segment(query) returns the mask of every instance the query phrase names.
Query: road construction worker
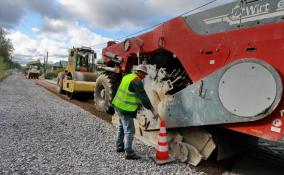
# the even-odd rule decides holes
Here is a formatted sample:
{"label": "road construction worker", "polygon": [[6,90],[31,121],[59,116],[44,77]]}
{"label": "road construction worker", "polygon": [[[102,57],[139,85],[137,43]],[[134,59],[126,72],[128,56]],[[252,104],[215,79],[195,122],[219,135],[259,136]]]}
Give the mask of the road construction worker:
{"label": "road construction worker", "polygon": [[115,111],[119,114],[119,124],[117,130],[116,146],[117,152],[125,152],[126,154],[125,158],[129,160],[133,160],[140,159],[140,156],[137,155],[132,148],[132,145],[134,137],[135,129],[133,120],[136,116],[139,105],[143,105],[147,109],[151,110],[154,116],[154,119],[158,119],[159,115],[157,111],[153,107],[147,95],[143,86],[142,80],[144,79],[147,74],[147,69],[145,65],[139,65],[134,69],[135,73],[129,74],[123,77],[119,87],[115,96],[112,102],[114,106]]}
{"label": "road construction worker", "polygon": [[81,57],[79,56],[77,56],[76,61],[76,71],[79,71],[82,63],[81,62]]}

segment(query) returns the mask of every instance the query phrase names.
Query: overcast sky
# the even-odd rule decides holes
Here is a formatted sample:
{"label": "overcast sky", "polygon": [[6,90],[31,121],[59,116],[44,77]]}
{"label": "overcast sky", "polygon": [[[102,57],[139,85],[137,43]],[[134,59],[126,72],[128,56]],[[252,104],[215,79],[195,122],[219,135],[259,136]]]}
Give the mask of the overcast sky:
{"label": "overcast sky", "polygon": [[[109,40],[120,38],[148,27],[165,21],[178,15],[212,1],[213,0],[43,0],[0,0],[0,27],[4,28],[7,33],[7,37],[12,41],[15,49],[14,54],[14,58],[23,64],[32,59],[38,59],[42,60],[47,51],[49,52],[49,61],[53,63],[60,60],[67,60],[67,48],[85,46],[92,46],[104,43]],[[235,0],[218,0],[209,6],[230,2]],[[103,45],[92,47],[99,53]]]}

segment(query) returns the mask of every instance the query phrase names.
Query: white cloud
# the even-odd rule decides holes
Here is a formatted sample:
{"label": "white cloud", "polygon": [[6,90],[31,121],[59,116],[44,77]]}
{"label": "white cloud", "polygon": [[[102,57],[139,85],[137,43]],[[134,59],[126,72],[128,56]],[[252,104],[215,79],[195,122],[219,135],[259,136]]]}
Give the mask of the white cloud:
{"label": "white cloud", "polygon": [[[82,26],[75,22],[57,20],[46,18],[44,22],[47,24],[48,30],[40,30],[37,28],[32,29],[33,31],[37,31],[34,38],[24,34],[19,31],[9,30],[9,35],[8,33],[7,38],[11,39],[15,49],[14,54],[16,59],[21,60],[29,61],[33,58],[43,60],[43,54],[45,57],[47,50],[49,53],[49,61],[53,63],[62,59],[66,60],[68,53],[68,48],[75,47],[87,46],[91,46],[99,43],[103,43],[112,39],[110,38],[103,37],[93,32],[86,27]],[[52,30],[52,28],[58,28],[59,25],[60,30]]]}
{"label": "white cloud", "polygon": [[[147,0],[146,3],[148,7],[153,9],[154,10],[164,14],[164,15],[177,16],[186,12],[191,11],[193,12],[191,13],[196,13],[200,11],[207,10],[205,9],[211,8],[215,6],[231,2],[237,0],[218,0],[213,2],[213,0],[180,0],[176,1],[170,0],[162,0],[164,1],[158,0]],[[198,8],[198,9],[193,11],[191,10],[195,9]]]}
{"label": "white cloud", "polygon": [[[0,0],[0,25],[9,28],[15,27],[25,15],[29,11],[33,11],[41,15],[41,16],[56,19],[67,20],[72,18],[76,20],[83,20],[94,27],[98,27],[109,30],[128,28],[142,28],[161,22],[159,18],[168,15],[171,17],[175,16],[209,2],[213,0],[180,0],[176,1],[170,0],[50,0],[46,1],[32,0]],[[237,0],[218,0],[212,4],[219,4],[226,3]]]}
{"label": "white cloud", "polygon": [[177,1],[167,0],[159,1],[161,0],[149,0],[146,2],[149,7],[150,8],[154,9],[162,13],[170,15],[176,15],[180,14],[200,5],[209,0],[190,0],[192,1],[186,0],[181,0]]}
{"label": "white cloud", "polygon": [[[168,0],[118,0],[71,0],[54,0],[42,2],[35,0],[13,0],[9,3],[0,0],[0,25],[5,26],[15,26],[27,11],[27,9],[38,13],[43,16],[42,26],[32,26],[31,30],[33,33],[32,37],[9,28],[9,37],[14,45],[15,50],[15,54],[30,55],[45,55],[48,50],[51,61],[55,61],[68,53],[66,48],[85,46],[90,46],[105,42],[112,39],[100,35],[93,32],[90,28],[97,29],[110,30],[129,31],[134,29],[134,31],[151,26],[158,23],[165,19],[175,16],[209,2],[213,0],[180,0],[176,1]],[[230,2],[235,0],[217,0],[213,5]],[[11,12],[3,7],[7,6],[16,9],[16,11]],[[27,60],[27,57],[22,57]],[[48,5],[50,1],[51,6]]]}
{"label": "white cloud", "polygon": [[112,39],[110,38],[104,37],[93,32],[88,28],[85,26],[81,26],[78,22],[74,21],[69,21],[57,20],[46,18],[44,22],[45,24],[44,23],[45,29],[44,27],[39,37],[41,38],[45,38],[47,37],[60,42],[65,43],[66,48],[67,47],[79,47],[83,45],[87,46],[91,46],[99,43],[103,43],[108,41]]}
{"label": "white cloud", "polygon": [[16,54],[27,55],[31,55],[31,53],[33,53],[32,55],[40,54],[33,51],[37,46],[38,42],[27,35],[24,34],[19,31],[14,31],[8,30],[7,38],[11,39],[11,40],[13,44],[15,49],[14,53]]}
{"label": "white cloud", "polygon": [[34,27],[30,29],[35,33],[39,32],[41,30],[35,27]]}
{"label": "white cloud", "polygon": [[120,1],[114,0],[95,0],[97,1],[89,0],[72,1],[68,0],[58,0],[62,7],[71,15],[75,18],[80,18],[86,21],[91,24],[95,27],[103,28],[108,30],[119,29],[123,30],[123,28],[136,28],[148,26],[153,24],[153,22],[158,21],[156,17],[160,15],[151,9],[147,7],[145,0],[118,0]]}
{"label": "white cloud", "polygon": [[[78,1],[72,0],[58,0],[58,2],[67,13],[75,19],[79,18],[83,20],[94,27],[98,27],[102,28],[106,30],[112,30],[135,29],[148,27],[158,23],[162,22],[161,19],[166,19],[177,16],[183,13],[204,5],[214,0],[180,0],[176,1],[170,0],[126,0],[82,0]],[[216,1],[203,7],[199,9],[194,11],[193,13],[207,9],[213,6],[231,2],[237,0],[216,0]]]}
{"label": "white cloud", "polygon": [[39,46],[40,45],[40,41],[37,40],[32,38],[31,37],[20,32],[21,31],[8,30],[7,38],[9,38],[12,42],[15,49],[14,52],[14,58],[22,64],[24,64],[31,60],[34,60],[39,59],[43,61],[43,54],[44,54],[41,50]]}
{"label": "white cloud", "polygon": [[61,8],[55,0],[40,1],[38,0],[0,0],[0,26],[3,27],[12,29],[13,28],[17,26],[17,25],[25,15],[27,12],[31,11],[39,13],[42,16],[46,16],[54,18],[67,18],[63,10],[57,10]]}

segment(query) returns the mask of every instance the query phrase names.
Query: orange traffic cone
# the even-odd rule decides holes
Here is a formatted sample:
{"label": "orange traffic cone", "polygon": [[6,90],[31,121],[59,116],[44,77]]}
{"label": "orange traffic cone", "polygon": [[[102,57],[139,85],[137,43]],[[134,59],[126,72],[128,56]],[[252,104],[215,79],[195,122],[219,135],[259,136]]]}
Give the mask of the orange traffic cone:
{"label": "orange traffic cone", "polygon": [[164,119],[162,119],[160,125],[160,130],[158,140],[158,145],[156,155],[157,156],[153,157],[153,158],[158,165],[159,165],[167,163],[174,161],[170,156],[169,154],[168,145],[167,136],[166,127],[166,123]]}
{"label": "orange traffic cone", "polygon": [[165,120],[161,120],[160,127],[159,139],[158,140],[158,145],[156,154],[156,158],[159,160],[167,160],[169,157],[168,145],[167,141],[166,124]]}

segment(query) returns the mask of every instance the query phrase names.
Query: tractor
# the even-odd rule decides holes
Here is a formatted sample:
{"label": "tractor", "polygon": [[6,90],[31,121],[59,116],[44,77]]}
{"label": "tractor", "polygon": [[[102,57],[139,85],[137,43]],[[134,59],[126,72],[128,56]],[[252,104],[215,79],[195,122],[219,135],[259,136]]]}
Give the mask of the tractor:
{"label": "tractor", "polygon": [[[112,112],[111,102],[122,76],[132,71],[134,67],[140,64],[147,66],[148,74],[144,80],[144,86],[154,107],[158,110],[161,117],[166,121],[169,134],[170,147],[173,155],[178,159],[196,165],[203,159],[207,160],[217,147],[218,159],[226,158],[234,153],[255,145],[259,138],[276,141],[282,140],[284,133],[284,102],[282,93],[284,73],[283,51],[284,35],[284,0],[240,0],[194,14],[180,16],[172,19],[143,34],[118,42],[110,41],[102,52],[104,62],[98,65],[102,71],[95,83],[94,97],[96,108],[101,111]],[[145,109],[141,108],[135,121],[137,136],[152,145],[157,145],[157,139],[159,127],[159,121],[152,120],[152,113]],[[114,114],[114,117],[114,124],[118,121]]]}

